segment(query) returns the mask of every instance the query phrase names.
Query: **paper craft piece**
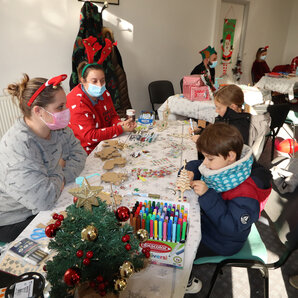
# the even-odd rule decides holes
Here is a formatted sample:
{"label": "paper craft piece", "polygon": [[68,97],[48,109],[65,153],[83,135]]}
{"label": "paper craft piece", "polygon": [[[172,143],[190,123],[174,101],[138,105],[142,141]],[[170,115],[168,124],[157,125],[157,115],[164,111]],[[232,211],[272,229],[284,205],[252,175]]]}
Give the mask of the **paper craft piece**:
{"label": "paper craft piece", "polygon": [[[97,196],[101,199],[101,200],[106,202],[108,206],[109,205],[113,205],[113,199],[110,193],[102,192]],[[113,195],[115,200],[116,205],[119,206],[121,204],[122,200],[122,196],[118,194],[114,193]]]}
{"label": "paper craft piece", "polygon": [[104,147],[102,150],[95,153],[94,154],[95,157],[98,157],[102,159],[103,160],[119,157],[122,157],[117,148],[113,147],[106,146],[108,147]]}
{"label": "paper craft piece", "polygon": [[179,177],[177,178],[176,185],[176,190],[179,190],[181,193],[180,200],[183,201],[184,195],[185,190],[189,190],[191,189],[190,184],[190,179],[188,175],[187,170],[185,169],[187,162],[186,164],[186,160],[184,163],[184,166],[180,173]]}
{"label": "paper craft piece", "polygon": [[111,183],[115,185],[120,185],[123,181],[127,180],[127,174],[123,173],[109,172],[107,172],[101,176],[101,180],[104,182]]}
{"label": "paper craft piece", "polygon": [[120,157],[110,160],[106,161],[103,167],[103,169],[107,170],[111,170],[112,169],[117,165],[121,167],[124,167],[126,163],[127,162],[125,158]]}
{"label": "paper craft piece", "polygon": [[198,120],[198,127],[200,127],[205,128],[206,126],[206,121],[204,120]]}
{"label": "paper craft piece", "polygon": [[125,144],[121,142],[120,142],[117,140],[107,140],[103,142],[102,146],[105,147],[113,147],[120,150],[123,150]]}
{"label": "paper craft piece", "polygon": [[92,186],[91,187],[86,178],[84,180],[81,187],[73,188],[68,191],[69,193],[78,198],[76,205],[77,208],[83,207],[87,210],[91,212],[92,212],[92,206],[98,206],[99,204],[97,198],[98,194],[103,190],[103,187],[99,186]]}

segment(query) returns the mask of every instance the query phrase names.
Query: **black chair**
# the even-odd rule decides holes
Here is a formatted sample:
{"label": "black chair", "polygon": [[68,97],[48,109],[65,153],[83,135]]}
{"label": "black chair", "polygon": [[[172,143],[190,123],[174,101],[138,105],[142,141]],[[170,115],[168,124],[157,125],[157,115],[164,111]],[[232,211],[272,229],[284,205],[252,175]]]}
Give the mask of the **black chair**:
{"label": "black chair", "polygon": [[181,93],[183,93],[183,77],[180,81],[180,85]]}
{"label": "black chair", "polygon": [[252,226],[251,232],[243,248],[240,252],[232,256],[220,256],[200,258],[194,262],[194,265],[211,264],[216,264],[216,269],[211,280],[209,290],[206,297],[210,297],[211,293],[216,281],[218,274],[222,272],[222,268],[226,266],[235,267],[239,267],[255,269],[259,270],[262,274],[264,285],[264,297],[268,298],[269,296],[268,270],[276,269],[284,265],[293,252],[298,249],[298,219],[297,215],[298,203],[298,187],[294,193],[284,195],[280,195],[273,184],[273,189],[268,199],[267,203],[263,212],[268,219],[270,224],[270,228],[276,233],[283,246],[283,252],[281,252],[279,259],[273,263],[267,263],[264,259],[263,248],[264,244],[259,234],[255,225]]}
{"label": "black chair", "polygon": [[265,147],[267,142],[270,136],[272,138],[271,153],[271,160],[273,159],[274,153],[275,139],[280,129],[283,125],[284,124],[290,109],[290,105],[288,104],[275,104],[273,105],[269,105],[267,109],[270,115],[271,119],[270,132],[266,137],[266,141],[264,147]]}
{"label": "black chair", "polygon": [[166,101],[168,97],[174,95],[174,90],[173,85],[170,81],[164,80],[161,80],[152,82],[148,85],[148,89],[150,98],[150,103],[151,101],[152,108],[156,116],[157,116],[157,110],[156,110],[154,105],[157,104],[162,104]]}

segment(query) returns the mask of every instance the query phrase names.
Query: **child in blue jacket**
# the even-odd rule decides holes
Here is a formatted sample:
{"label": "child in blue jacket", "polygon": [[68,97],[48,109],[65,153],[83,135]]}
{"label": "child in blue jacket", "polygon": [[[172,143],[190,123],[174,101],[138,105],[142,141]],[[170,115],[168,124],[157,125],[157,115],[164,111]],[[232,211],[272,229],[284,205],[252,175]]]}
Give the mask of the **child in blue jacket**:
{"label": "child in blue jacket", "polygon": [[[190,161],[186,167],[192,180],[191,186],[197,195],[201,210],[201,227],[202,239],[198,249],[196,259],[200,257],[219,255],[232,255],[238,252],[243,246],[250,232],[251,225],[258,220],[260,213],[263,209],[271,190],[271,173],[263,167],[254,162],[251,148],[243,144],[243,139],[238,129],[225,123],[216,123],[208,126],[203,132],[197,142],[197,149],[204,154],[204,161],[198,160]],[[202,284],[197,278],[193,278],[190,282],[185,293],[196,293],[200,291]]]}

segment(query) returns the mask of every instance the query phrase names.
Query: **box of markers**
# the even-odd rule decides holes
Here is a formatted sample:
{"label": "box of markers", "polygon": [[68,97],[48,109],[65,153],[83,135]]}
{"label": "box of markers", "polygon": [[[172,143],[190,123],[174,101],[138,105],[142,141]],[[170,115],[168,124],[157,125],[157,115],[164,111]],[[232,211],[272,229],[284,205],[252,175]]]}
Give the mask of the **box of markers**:
{"label": "box of markers", "polygon": [[130,217],[130,223],[133,227],[135,232],[139,229],[146,229],[150,238],[146,242],[140,243],[141,249],[149,247],[151,255],[151,262],[157,264],[172,266],[180,268],[183,268],[185,252],[184,250],[186,241],[189,222],[188,221],[188,216],[189,204],[185,202],[172,202],[163,200],[140,197],[133,208]]}

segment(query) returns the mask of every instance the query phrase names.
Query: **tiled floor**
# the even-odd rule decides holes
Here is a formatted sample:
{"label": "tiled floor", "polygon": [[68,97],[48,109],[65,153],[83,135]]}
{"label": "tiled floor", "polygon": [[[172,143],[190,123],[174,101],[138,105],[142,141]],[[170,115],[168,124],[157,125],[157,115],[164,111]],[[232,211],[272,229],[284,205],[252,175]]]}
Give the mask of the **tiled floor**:
{"label": "tiled floor", "polygon": [[[263,286],[263,280],[259,271],[254,269],[232,268],[225,268],[223,271],[223,275],[219,276],[212,293],[211,297],[230,298],[230,297],[239,298],[249,298],[247,297],[255,298],[264,297]],[[283,267],[278,269],[269,271],[269,298],[294,298],[298,297],[298,290],[292,287],[288,281],[289,276],[293,274],[298,274],[298,251],[297,251],[291,255],[291,256]],[[257,226],[263,240],[267,248],[269,262],[275,262],[282,251],[282,246],[279,240],[270,227],[266,223],[266,219],[261,222],[257,222]],[[195,295],[185,295],[185,298],[200,297],[205,297],[207,293],[210,281],[215,268],[215,265],[203,265],[195,267],[194,271],[194,275],[200,278],[203,283],[203,287],[200,293]],[[270,155],[271,145],[269,140],[259,162],[268,168],[270,165]],[[279,135],[285,138],[289,138],[286,132],[282,129]],[[298,187],[296,191],[298,199]],[[278,152],[275,152],[275,156],[277,156]]]}

